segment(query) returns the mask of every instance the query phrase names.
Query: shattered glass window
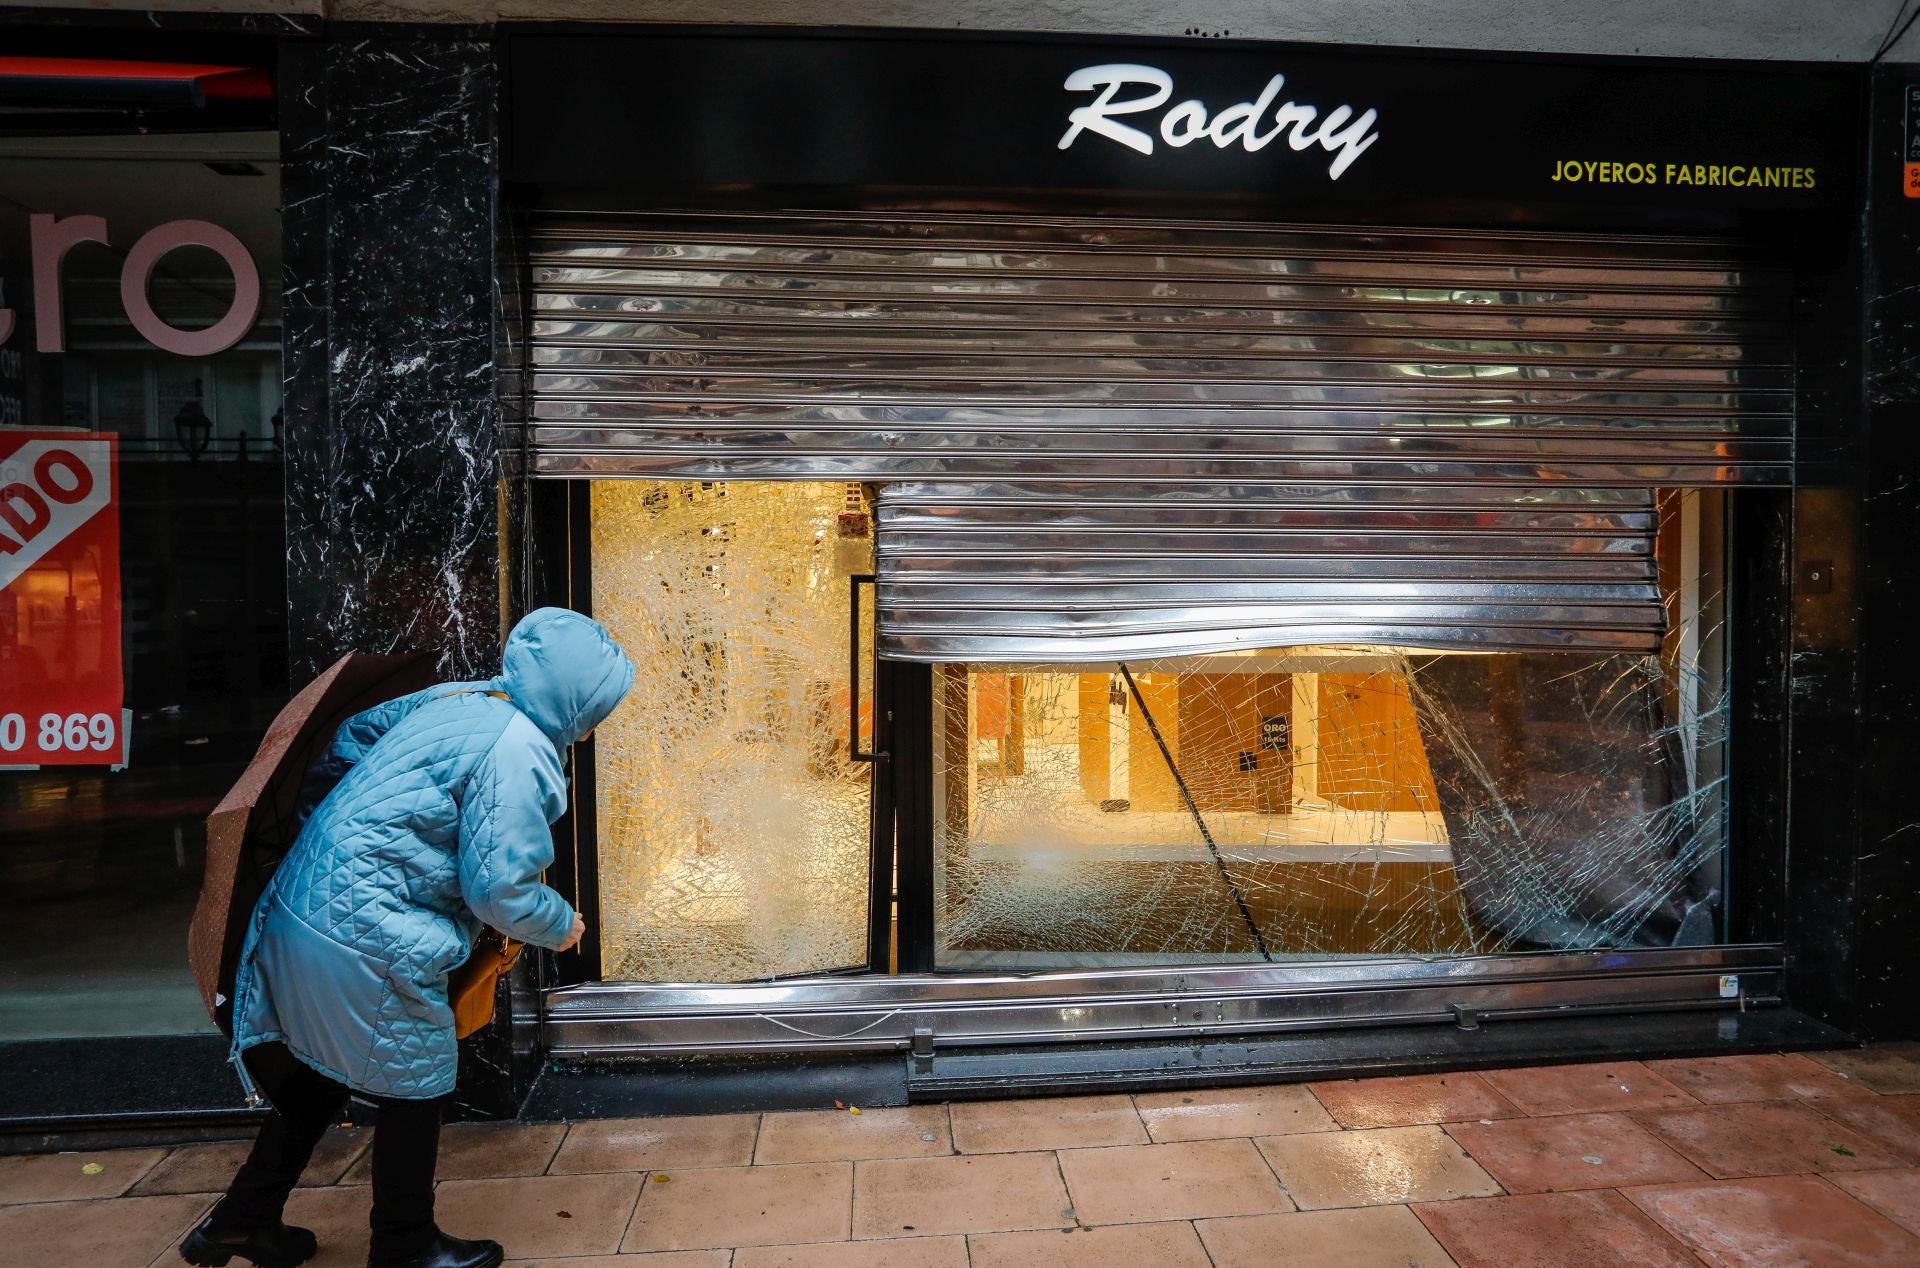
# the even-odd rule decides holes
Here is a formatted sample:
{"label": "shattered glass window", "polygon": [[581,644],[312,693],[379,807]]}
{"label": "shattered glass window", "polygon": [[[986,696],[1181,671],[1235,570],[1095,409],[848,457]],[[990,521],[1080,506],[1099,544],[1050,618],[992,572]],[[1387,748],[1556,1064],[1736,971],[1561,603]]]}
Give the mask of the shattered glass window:
{"label": "shattered glass window", "polygon": [[[630,697],[597,730],[595,749],[603,976],[611,980],[728,982],[863,965],[867,957],[870,767],[849,758],[851,578],[872,571],[872,517],[867,491],[855,483],[597,482],[592,489],[593,610],[639,667]],[[860,691],[863,712],[873,697],[869,681]],[[871,647],[870,603],[861,641]]]}
{"label": "shattered glass window", "polygon": [[995,970],[1705,944],[1719,939],[1725,824],[1724,642],[1719,626],[1719,494],[1663,495],[1659,549],[1670,630],[1659,655],[1584,652],[1452,653],[1396,647],[1297,647],[1123,664],[936,666],[934,686],[937,963],[943,968]]}
{"label": "shattered glass window", "polygon": [[[1391,646],[1306,646],[1112,663],[936,665],[933,672],[936,964],[975,971],[1706,944],[1723,929],[1725,642],[1720,629],[1721,494],[1662,494],[1656,551],[1669,628],[1658,654],[1454,652]],[[592,492],[593,608],[640,666],[633,692],[596,739],[602,970],[609,980],[737,982],[861,965],[866,960],[870,821],[869,768],[849,755],[850,662],[871,667],[871,603],[850,656],[849,606],[854,579],[873,570],[871,491],[848,483],[597,482]],[[870,713],[872,682],[861,681],[861,713]]]}

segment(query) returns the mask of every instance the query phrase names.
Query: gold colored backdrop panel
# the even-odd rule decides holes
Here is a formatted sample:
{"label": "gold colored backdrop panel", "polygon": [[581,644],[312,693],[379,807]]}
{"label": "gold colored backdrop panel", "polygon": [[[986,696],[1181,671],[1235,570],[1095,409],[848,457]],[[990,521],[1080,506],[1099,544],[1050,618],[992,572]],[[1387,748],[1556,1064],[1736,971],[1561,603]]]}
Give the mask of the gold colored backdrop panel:
{"label": "gold colored backdrop panel", "polygon": [[842,483],[725,483],[622,481],[595,483],[592,490],[593,610],[639,665],[633,693],[598,730],[596,747],[602,967],[608,980],[724,982],[831,969],[865,962],[869,874],[870,771],[848,757],[850,577],[872,570],[871,514],[863,488]]}

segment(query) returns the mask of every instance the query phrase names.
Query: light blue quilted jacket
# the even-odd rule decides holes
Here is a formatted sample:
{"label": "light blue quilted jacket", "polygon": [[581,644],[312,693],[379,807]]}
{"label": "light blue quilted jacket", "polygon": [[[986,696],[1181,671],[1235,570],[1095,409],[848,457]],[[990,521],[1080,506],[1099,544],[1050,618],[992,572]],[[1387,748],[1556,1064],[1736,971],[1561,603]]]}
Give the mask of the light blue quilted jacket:
{"label": "light blue quilted jacket", "polygon": [[564,752],[612,711],[632,685],[635,667],[599,624],[578,613],[550,608],[529,613],[508,637],[501,676],[489,682],[444,684],[359,713],[341,725],[317,775],[339,781],[316,807],[259,901],[236,974],[233,1055],[262,1042],[282,1041],[307,1065],[363,1094],[413,1099],[443,1096],[456,1084],[457,1045],[447,993],[447,973],[465,960],[483,923],[534,946],[555,948],[568,937],[575,913],[539,876],[554,857],[549,826],[566,808]]}

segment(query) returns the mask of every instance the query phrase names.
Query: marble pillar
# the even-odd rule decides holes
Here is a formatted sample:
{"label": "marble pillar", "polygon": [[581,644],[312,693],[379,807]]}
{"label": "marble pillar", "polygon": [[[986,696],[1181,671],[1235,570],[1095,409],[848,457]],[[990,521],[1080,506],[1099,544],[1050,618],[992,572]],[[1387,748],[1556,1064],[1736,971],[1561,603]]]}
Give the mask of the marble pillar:
{"label": "marble pillar", "polygon": [[494,672],[501,633],[499,448],[496,409],[498,77],[491,42],[482,31],[385,27],[330,29],[328,39],[284,45],[282,67],[285,247],[285,429],[292,654],[296,679],[310,675],[345,651],[431,650],[448,678]]}
{"label": "marble pillar", "polygon": [[1859,534],[1865,565],[1859,576],[1861,761],[1857,764],[1859,831],[1846,861],[1854,952],[1854,1031],[1873,1040],[1920,1039],[1920,1017],[1912,975],[1915,929],[1920,923],[1920,809],[1914,797],[1915,716],[1920,707],[1920,470],[1920,200],[1908,195],[1910,164],[1920,160],[1920,62],[1878,64],[1872,72],[1867,185],[1865,304],[1865,474]]}
{"label": "marble pillar", "polygon": [[[295,680],[304,680],[346,651],[429,650],[447,679],[496,673],[504,614],[500,562],[502,478],[497,397],[500,268],[497,246],[499,77],[488,31],[465,29],[335,26],[321,39],[283,44],[281,81],[285,255],[285,424],[291,647]],[[504,987],[495,1025],[463,1043],[455,1114],[510,1116],[539,1056],[523,1034],[518,1061]]]}

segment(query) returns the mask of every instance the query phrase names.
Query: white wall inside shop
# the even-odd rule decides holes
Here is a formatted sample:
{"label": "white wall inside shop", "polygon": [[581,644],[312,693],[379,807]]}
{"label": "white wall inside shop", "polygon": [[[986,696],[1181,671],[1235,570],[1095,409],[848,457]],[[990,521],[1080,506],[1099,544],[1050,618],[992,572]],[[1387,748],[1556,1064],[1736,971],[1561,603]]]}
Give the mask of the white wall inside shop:
{"label": "white wall inside shop", "polygon": [[[287,12],[358,21],[475,22],[535,20],[873,27],[1271,40],[1577,54],[1843,62],[1870,61],[1913,10],[1917,0],[1720,0],[1712,4],[1649,0],[1204,0],[1180,5],[1154,0],[82,0],[17,0],[31,7],[224,12]],[[1911,30],[1894,60],[1920,59],[1920,32]]]}

